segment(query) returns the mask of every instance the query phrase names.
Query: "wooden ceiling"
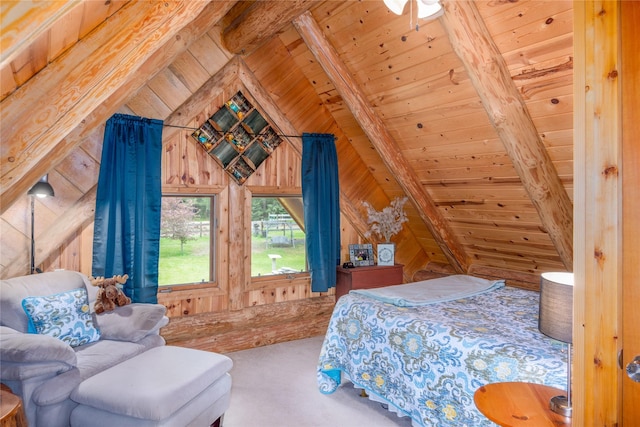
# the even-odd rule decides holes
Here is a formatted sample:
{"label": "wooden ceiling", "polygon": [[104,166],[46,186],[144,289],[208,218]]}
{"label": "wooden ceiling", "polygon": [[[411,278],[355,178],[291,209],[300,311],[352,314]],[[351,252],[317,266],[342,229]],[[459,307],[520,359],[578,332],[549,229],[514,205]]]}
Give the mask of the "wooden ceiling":
{"label": "wooden ceiling", "polygon": [[[469,2],[444,1],[445,16],[431,22],[411,17],[409,5],[402,16],[393,15],[380,1],[187,1],[182,2],[88,1],[3,3],[0,74],[1,119],[0,186],[1,277],[10,277],[26,271],[29,238],[26,191],[45,173],[54,184],[57,198],[39,202],[38,239],[42,259],[92,219],[104,123],[113,113],[120,112],[161,119],[170,124],[196,127],[208,114],[210,99],[243,88],[251,94],[285,135],[329,131],[337,136],[343,213],[360,233],[366,231],[362,199],[380,208],[398,195],[410,197],[409,222],[398,242],[405,262],[419,268],[430,262],[449,264],[456,272],[506,270],[537,276],[542,271],[571,269],[573,166],[573,44],[572,1],[496,0]],[[181,130],[167,127],[163,137],[168,142]],[[288,143],[299,150],[299,141],[292,138]]]}

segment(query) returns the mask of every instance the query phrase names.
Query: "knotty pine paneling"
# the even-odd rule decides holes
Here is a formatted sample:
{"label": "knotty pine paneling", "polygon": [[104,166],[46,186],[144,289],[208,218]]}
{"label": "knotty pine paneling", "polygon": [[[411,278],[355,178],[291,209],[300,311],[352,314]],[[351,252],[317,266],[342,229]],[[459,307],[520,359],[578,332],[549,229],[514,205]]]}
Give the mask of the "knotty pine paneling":
{"label": "knotty pine paneling", "polygon": [[168,68],[179,78],[190,91],[195,93],[217,70],[211,70],[211,72],[203,67],[203,66],[191,52],[187,51],[180,55],[176,59]]}
{"label": "knotty pine paneling", "polygon": [[209,75],[213,75],[227,63],[231,57],[224,49],[222,49],[212,36],[216,29],[219,30],[219,27],[214,27],[210,32],[197,40],[189,47],[188,51]]}
{"label": "knotty pine paneling", "polygon": [[[0,267],[4,273],[9,266],[17,263],[23,267],[22,270],[26,275],[29,271],[29,265],[30,261],[29,256],[24,256],[17,259],[16,253],[30,254],[30,230],[27,231],[28,226],[27,211],[27,204],[25,203],[24,209],[22,215],[22,221],[14,226],[4,217],[14,217],[13,214],[7,211],[0,222],[0,233],[3,243],[0,247]],[[23,204],[18,201],[13,206]],[[4,244],[4,242],[11,242],[11,244]],[[3,278],[8,277],[3,273]]]}
{"label": "knotty pine paneling", "polygon": [[[356,78],[360,90],[398,144],[401,154],[461,239],[476,268],[510,268],[537,272],[561,268],[555,251],[541,226],[537,213],[526,195],[462,65],[454,53],[439,21],[412,20],[407,13],[399,17],[389,12],[382,2],[317,2],[311,12],[348,69]],[[499,49],[570,197],[573,190],[573,68],[572,1],[545,2],[524,0],[516,2],[477,1],[476,5]],[[362,215],[360,202],[365,199],[380,208],[402,192],[393,171],[389,170],[293,26],[287,27],[256,51],[242,58],[297,132],[331,132],[337,135],[342,193]],[[242,229],[247,217],[245,200],[240,203],[229,194],[236,191],[225,172],[190,137],[191,130],[171,130],[163,145],[163,189],[168,193],[218,194],[221,249],[217,255],[221,273],[216,287],[196,296],[178,290],[162,297],[172,317],[214,314],[230,320],[234,310],[244,313],[248,306],[282,304],[292,308],[313,298],[295,284],[254,282],[237,269],[238,260],[246,266],[244,248],[248,241]],[[54,57],[80,37],[87,52],[94,52],[153,6],[143,2],[112,1],[95,5],[88,3],[59,21],[0,72],[3,98],[32,76],[28,84],[50,94],[85,58],[70,51],[59,64]],[[200,89],[233,57],[220,44],[219,27],[212,28],[170,64],[149,81],[119,111],[167,120],[177,111],[182,124],[196,128],[243,85],[237,76],[218,92]],[[55,184],[56,198],[36,206],[37,227],[47,227],[47,217],[62,214],[83,196],[97,179],[103,129],[88,137],[82,151],[73,151],[49,173]],[[249,193],[259,187],[284,194],[300,187],[300,157],[286,141],[244,185]],[[422,268],[421,261],[447,262],[414,206],[406,207],[411,222],[406,224],[398,246],[407,260],[405,271]],[[1,254],[10,253],[3,244],[10,239],[13,254],[28,248],[28,204],[18,201],[2,216],[3,246]],[[90,264],[87,226],[42,265],[51,268],[67,263],[86,270]],[[38,104],[38,98],[31,95],[21,109],[5,108],[9,122],[22,121]],[[348,244],[362,240],[343,215],[343,252]],[[194,346],[208,346],[208,338],[202,336],[190,341]],[[100,25],[107,27],[99,39],[91,36]],[[264,332],[256,325],[246,330]]]}
{"label": "knotty pine paneling", "polygon": [[[480,3],[478,9],[482,17],[493,24],[488,27],[493,39],[501,53],[507,53],[517,50],[526,52],[528,46],[536,47],[544,42],[545,49],[537,49],[549,53],[558,53],[548,41],[557,37],[561,38],[572,34],[573,22],[573,11],[571,1],[553,1],[544,3],[544,7],[534,7],[522,18],[494,20],[485,17],[490,10]],[[536,2],[529,2],[529,6],[536,4]]]}
{"label": "knotty pine paneling", "polygon": [[[383,119],[412,166],[421,166],[415,171],[437,200],[469,203],[468,209],[480,209],[492,224],[491,211],[502,211],[499,205],[512,207],[515,203],[503,193],[505,180],[518,179],[514,169],[458,59],[452,54],[438,22],[423,25],[418,33],[409,28],[407,15],[397,18],[398,23],[390,23],[393,19],[373,6],[362,3],[355,8],[337,10],[336,14],[349,13],[361,19],[359,30],[339,24],[354,20],[329,14],[315,13],[321,27],[331,28],[326,33],[350,70],[357,76],[376,111]],[[563,114],[571,114],[572,106],[567,98],[571,93],[571,67],[567,63],[571,50],[571,27],[566,25],[571,9],[570,1],[545,10],[538,2],[519,5],[483,3],[482,13],[490,17],[496,13],[505,13],[501,19],[511,21],[494,30],[502,47],[510,56],[509,69],[522,75],[516,83],[527,96],[536,125],[545,133],[571,131],[571,119]],[[534,228],[539,225],[538,215],[522,188],[518,194],[523,200],[514,207],[528,214]],[[566,150],[553,157],[564,177],[572,166],[570,150]],[[450,194],[442,195],[441,183],[461,183],[454,198]],[[468,185],[476,181],[497,184],[478,188]],[[499,223],[509,228],[511,218],[502,216]],[[359,141],[359,152],[367,152],[368,144]],[[379,181],[386,180],[385,173],[373,173]],[[508,32],[514,28],[522,28],[515,38]],[[366,26],[378,27],[379,31],[365,31]],[[317,69],[308,76],[321,75]],[[306,65],[304,71],[313,69],[313,65]],[[542,45],[543,40],[550,43],[548,48]],[[571,138],[564,141],[571,147]],[[492,207],[484,206],[489,199]],[[387,192],[391,185],[383,184]],[[340,114],[333,115],[340,122]],[[549,255],[555,253],[550,246]],[[303,49],[296,45],[296,52]]]}
{"label": "knotty pine paneling", "polygon": [[68,181],[82,193],[89,191],[97,182],[100,167],[100,163],[82,148],[78,147],[71,152],[56,168],[57,172],[64,176]]}
{"label": "knotty pine paneling", "polygon": [[147,85],[169,109],[171,113],[180,106],[189,95],[193,94],[185,85],[178,76],[168,68],[160,71]]}

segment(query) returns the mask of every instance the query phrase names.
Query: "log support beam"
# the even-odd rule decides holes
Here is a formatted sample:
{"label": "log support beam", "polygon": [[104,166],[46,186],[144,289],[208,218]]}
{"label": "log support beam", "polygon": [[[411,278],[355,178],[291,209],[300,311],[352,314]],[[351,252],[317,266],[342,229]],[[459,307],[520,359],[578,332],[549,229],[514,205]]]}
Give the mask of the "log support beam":
{"label": "log support beam", "polygon": [[573,205],[544,146],[526,106],[511,76],[507,66],[473,2],[445,0],[443,4],[445,12],[440,19],[447,33],[453,49],[462,62],[481,100],[490,120],[499,136],[532,202],[536,208],[542,223],[557,251],[566,269],[572,272],[573,266]]}
{"label": "log support beam", "polygon": [[425,190],[402,155],[400,149],[382,121],[367,101],[355,80],[340,58],[336,51],[326,38],[310,13],[306,12],[293,21],[295,27],[318,62],[321,66],[363,130],[389,169],[393,171],[398,182],[413,203],[426,225],[449,262],[458,273],[465,273],[469,268],[468,259],[464,249],[430,196]]}
{"label": "log support beam", "polygon": [[[71,130],[67,136],[51,147],[50,151],[28,170],[24,171],[24,178],[9,189],[2,186],[2,192],[0,196],[0,209],[3,213],[18,197],[23,197],[32,184],[45,174],[50,172],[74,150],[96,138],[101,140],[105,122],[160,70],[169,65],[195,41],[201,37],[226,14],[236,0],[223,0],[209,3],[192,23],[178,31],[161,47],[156,51],[140,66],[139,71],[123,84],[116,88],[104,102],[84,117],[81,124]],[[37,263],[49,257],[59,243],[66,240],[78,227],[77,221],[67,220],[57,221],[55,227],[51,228],[56,234],[55,238],[49,234],[39,237],[36,258]],[[28,269],[28,253],[22,253],[8,265],[0,277],[11,277],[25,273]],[[87,208],[84,202],[80,201],[68,208],[67,212],[73,212],[81,206],[82,212],[86,212]],[[93,197],[95,205],[95,191],[92,196],[87,194],[81,199],[86,201],[88,197]],[[165,134],[168,130],[175,131],[175,128],[165,128]],[[176,121],[175,117],[166,120]]]}
{"label": "log support beam", "polygon": [[25,48],[35,41],[38,37],[46,32],[57,20],[65,15],[75,7],[81,4],[81,0],[67,0],[63,1],[25,1],[5,2],[1,5],[2,27],[2,32],[0,36],[0,68],[4,68]]}
{"label": "log support beam", "polygon": [[[84,121],[90,113],[101,107],[117,89],[131,79],[159,48],[172,41],[173,36],[185,26],[194,20],[206,6],[208,2],[161,2],[152,4],[146,3],[125,5],[108,23],[81,43],[77,43],[68,53],[45,69],[2,102],[2,122],[12,124],[1,129],[2,140],[9,142],[2,146],[0,157],[0,212],[4,212],[11,204],[42,176],[55,166],[53,159],[61,161],[71,148],[55,156],[49,154],[77,127],[84,127]],[[100,114],[99,123],[105,122],[109,116]],[[146,75],[140,86],[145,84],[150,75]],[[64,69],[71,63],[76,64],[72,69]],[[52,79],[64,78],[52,85]],[[88,54],[87,49],[95,49]]]}
{"label": "log support beam", "polygon": [[226,49],[235,54],[246,54],[250,53],[292,21],[295,17],[309,9],[314,3],[310,0],[292,0],[288,1],[259,1],[254,3],[242,13],[228,26],[223,30],[222,41]]}
{"label": "log support beam", "polygon": [[335,302],[334,296],[324,296],[292,301],[249,307],[239,310],[171,318],[170,324],[161,330],[161,334],[165,339],[167,344],[223,353],[241,350],[320,335],[326,332]]}

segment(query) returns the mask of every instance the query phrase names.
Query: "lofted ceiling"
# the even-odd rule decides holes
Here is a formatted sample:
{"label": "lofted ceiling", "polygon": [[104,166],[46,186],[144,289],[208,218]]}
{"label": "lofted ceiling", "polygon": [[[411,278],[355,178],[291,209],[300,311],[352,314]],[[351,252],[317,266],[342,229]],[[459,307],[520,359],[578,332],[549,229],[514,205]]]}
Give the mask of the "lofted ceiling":
{"label": "lofted ceiling", "polygon": [[[445,264],[457,272],[506,270],[532,276],[548,270],[571,269],[573,166],[573,66],[572,2],[530,0],[444,1],[445,15],[433,21],[416,20],[408,5],[402,17],[392,14],[381,1],[222,1],[146,2],[125,1],[3,2],[0,74],[1,119],[0,186],[1,277],[9,277],[28,271],[27,190],[45,173],[54,184],[57,198],[38,202],[43,219],[37,222],[42,259],[92,219],[104,123],[116,111],[160,119],[173,126],[197,127],[212,113],[211,100],[227,97],[242,88],[287,136],[307,132],[329,132],[337,135],[342,212],[359,233],[366,231],[365,213],[359,201],[367,200],[380,209],[396,196],[409,196],[409,222],[398,239],[398,252],[414,271],[430,263]],[[162,136],[166,144],[185,130],[168,126]],[[286,142],[299,152],[301,141],[290,137]],[[186,172],[174,178],[188,185],[189,177]]]}

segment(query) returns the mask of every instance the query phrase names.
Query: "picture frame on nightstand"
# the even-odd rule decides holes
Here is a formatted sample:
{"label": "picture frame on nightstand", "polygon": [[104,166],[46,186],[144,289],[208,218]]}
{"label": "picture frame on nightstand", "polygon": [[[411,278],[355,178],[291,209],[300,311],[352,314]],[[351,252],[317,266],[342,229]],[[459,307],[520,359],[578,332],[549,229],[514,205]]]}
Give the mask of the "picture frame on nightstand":
{"label": "picture frame on nightstand", "polygon": [[393,266],[395,263],[395,243],[381,243],[377,245],[378,261],[377,265],[382,266]]}
{"label": "picture frame on nightstand", "polygon": [[362,266],[368,266],[375,265],[374,263],[373,248],[372,244],[349,244],[349,252],[350,260],[355,267]]}

